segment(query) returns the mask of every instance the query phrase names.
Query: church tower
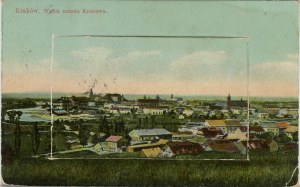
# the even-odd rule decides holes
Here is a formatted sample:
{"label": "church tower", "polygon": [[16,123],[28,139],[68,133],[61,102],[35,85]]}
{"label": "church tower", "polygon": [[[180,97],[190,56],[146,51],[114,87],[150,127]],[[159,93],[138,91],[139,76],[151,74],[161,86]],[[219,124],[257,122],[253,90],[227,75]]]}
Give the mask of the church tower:
{"label": "church tower", "polygon": [[230,110],[231,108],[231,99],[230,92],[227,98],[227,109]]}

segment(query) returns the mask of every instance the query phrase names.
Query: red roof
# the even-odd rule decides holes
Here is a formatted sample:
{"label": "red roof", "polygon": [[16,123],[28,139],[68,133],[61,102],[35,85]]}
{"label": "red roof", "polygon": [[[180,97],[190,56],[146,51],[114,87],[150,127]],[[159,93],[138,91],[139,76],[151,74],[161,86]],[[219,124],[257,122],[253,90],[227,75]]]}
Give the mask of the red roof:
{"label": "red roof", "polygon": [[265,132],[263,128],[264,127],[258,126],[249,126],[249,131],[252,132],[252,131],[257,132]]}
{"label": "red roof", "polygon": [[203,133],[206,138],[212,138],[217,136],[218,135],[223,135],[223,134],[222,130],[221,130],[214,128],[203,128],[201,129]]}
{"label": "red roof", "polygon": [[231,142],[227,140],[228,141],[224,140],[216,140],[212,142],[208,145],[212,150],[216,151],[225,152],[239,152],[239,148],[234,144]]}
{"label": "red roof", "polygon": [[167,145],[172,151],[175,154],[197,154],[202,152],[203,151],[204,151],[203,147],[199,144],[197,143],[186,141],[182,142],[168,142]]}
{"label": "red roof", "polygon": [[111,142],[117,142],[123,137],[121,136],[110,136],[110,137],[106,139],[106,141]]}

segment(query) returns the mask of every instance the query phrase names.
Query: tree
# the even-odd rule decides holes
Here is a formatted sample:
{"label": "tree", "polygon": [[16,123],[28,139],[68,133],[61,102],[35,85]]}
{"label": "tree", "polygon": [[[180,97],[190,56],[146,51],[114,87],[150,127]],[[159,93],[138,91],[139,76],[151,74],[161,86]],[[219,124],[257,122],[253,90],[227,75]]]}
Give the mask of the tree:
{"label": "tree", "polygon": [[298,142],[298,132],[294,132],[292,135],[293,141]]}
{"label": "tree", "polygon": [[15,152],[17,157],[19,157],[20,150],[21,144],[21,131],[20,124],[19,122],[22,115],[23,114],[22,111],[17,111],[13,110],[11,111],[7,111],[7,114],[9,118],[10,123],[15,124]]}
{"label": "tree", "polygon": [[147,129],[149,126],[148,127],[149,121],[148,115],[147,117],[146,115],[145,122],[145,127],[143,127]]}
{"label": "tree", "polygon": [[87,130],[83,124],[82,125],[82,120],[80,120],[79,129],[79,136],[78,134],[79,138],[80,144],[84,146],[87,145],[89,136],[89,134]]}
{"label": "tree", "polygon": [[125,124],[123,118],[122,119],[120,123],[120,129],[119,129],[122,134],[125,130]]}
{"label": "tree", "polygon": [[34,155],[36,155],[37,154],[40,143],[40,135],[37,123],[38,122],[34,123],[32,130],[32,137],[31,135],[32,141],[32,146]]}
{"label": "tree", "polygon": [[118,133],[119,131],[119,123],[116,122],[116,120],[114,120],[114,133]]}
{"label": "tree", "polygon": [[109,134],[109,128],[107,119],[105,115],[104,116],[104,117],[100,119],[99,130],[99,132],[106,132],[104,133]]}
{"label": "tree", "polygon": [[274,138],[274,134],[271,132],[264,132],[266,133],[261,133],[263,134],[259,135],[259,138],[270,140],[273,140]]}
{"label": "tree", "polygon": [[151,120],[151,128],[154,128],[155,124],[155,115],[152,115],[150,116]]}
{"label": "tree", "polygon": [[281,143],[286,143],[291,141],[291,137],[290,139],[286,134],[281,134],[279,135],[274,138],[276,142]]}
{"label": "tree", "polygon": [[138,118],[138,124],[136,128],[139,129],[141,129],[142,123],[142,122],[141,118]]}
{"label": "tree", "polygon": [[[48,134],[45,136],[44,143],[45,141],[44,145],[45,143],[44,150],[46,153],[50,153],[51,151],[51,134],[50,133],[46,133]],[[54,152],[56,152],[56,147],[57,146],[53,145],[52,150]],[[53,139],[55,135],[56,134],[54,134]]]}

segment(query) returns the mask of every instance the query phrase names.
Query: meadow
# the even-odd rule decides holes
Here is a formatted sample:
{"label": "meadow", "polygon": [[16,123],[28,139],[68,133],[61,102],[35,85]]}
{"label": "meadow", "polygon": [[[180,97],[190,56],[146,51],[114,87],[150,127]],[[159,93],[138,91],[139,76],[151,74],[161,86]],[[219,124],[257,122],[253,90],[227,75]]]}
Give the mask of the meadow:
{"label": "meadow", "polygon": [[[286,152],[285,154],[278,152],[272,153],[265,151],[250,151],[250,157],[251,161],[225,161],[165,160],[150,160],[106,159],[72,159],[50,160],[43,158],[37,158],[25,157],[17,159],[10,163],[4,163],[2,167],[2,176],[5,183],[17,185],[70,185],[123,186],[127,186],[131,185],[138,186],[285,186],[298,163],[297,158],[297,151]],[[298,173],[296,172],[292,180],[288,185],[296,185]]]}

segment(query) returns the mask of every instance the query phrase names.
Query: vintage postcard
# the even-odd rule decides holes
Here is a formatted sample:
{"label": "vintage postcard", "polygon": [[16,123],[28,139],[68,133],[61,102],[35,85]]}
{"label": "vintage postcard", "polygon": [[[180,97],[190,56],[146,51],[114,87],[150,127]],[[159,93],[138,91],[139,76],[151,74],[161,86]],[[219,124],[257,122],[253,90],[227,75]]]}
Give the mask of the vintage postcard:
{"label": "vintage postcard", "polygon": [[30,1],[13,0],[2,2],[1,137],[2,183],[7,185],[118,186],[292,186],[298,183],[298,128],[299,22],[297,1],[109,1]]}

